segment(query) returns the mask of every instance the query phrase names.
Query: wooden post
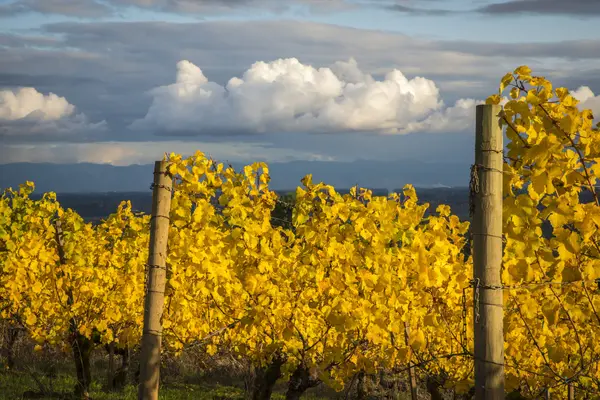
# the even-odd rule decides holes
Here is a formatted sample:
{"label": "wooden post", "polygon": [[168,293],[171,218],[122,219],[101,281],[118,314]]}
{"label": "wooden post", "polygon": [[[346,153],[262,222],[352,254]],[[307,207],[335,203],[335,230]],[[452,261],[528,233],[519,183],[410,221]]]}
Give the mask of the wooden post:
{"label": "wooden post", "polygon": [[158,400],[161,353],[162,317],[164,302],[164,294],[166,283],[166,265],[170,207],[171,199],[172,178],[167,174],[165,161],[155,161],[152,210],[148,266],[148,277],[145,298],[144,320],[140,362],[140,381],[138,391],[138,400]]}
{"label": "wooden post", "polygon": [[[414,367],[411,360],[409,360],[408,369],[409,385],[410,383],[411,400],[418,400],[418,394],[415,374]],[[410,329],[409,325],[405,321],[405,342],[407,346],[409,341]]]}
{"label": "wooden post", "polygon": [[107,388],[110,392],[115,389],[114,385],[115,371],[115,361],[114,363],[115,357],[114,358],[115,350],[115,342],[113,341],[108,344],[107,348],[109,355],[108,363],[107,380]]}
{"label": "wooden post", "polygon": [[568,400],[575,400],[575,388],[573,384],[571,383],[569,383],[568,386]]}
{"label": "wooden post", "polygon": [[505,398],[503,315],[503,291],[501,287],[502,229],[503,133],[498,115],[501,110],[500,105],[477,105],[476,112],[475,164],[472,173],[472,192],[474,208],[473,225],[474,320],[475,391],[475,400],[499,400]]}

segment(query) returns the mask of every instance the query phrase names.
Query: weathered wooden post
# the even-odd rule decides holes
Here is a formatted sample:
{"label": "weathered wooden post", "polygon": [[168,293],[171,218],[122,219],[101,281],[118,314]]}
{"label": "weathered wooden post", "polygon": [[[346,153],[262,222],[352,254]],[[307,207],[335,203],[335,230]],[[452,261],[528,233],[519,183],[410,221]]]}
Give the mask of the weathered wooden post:
{"label": "weathered wooden post", "polygon": [[[418,392],[415,373],[415,369],[413,365],[412,360],[409,360],[408,369],[408,373],[409,381],[411,396],[411,400],[418,400]],[[408,347],[409,340],[410,330],[409,325],[405,321],[405,342]]]}
{"label": "weathered wooden post", "polygon": [[499,121],[500,105],[477,105],[476,113],[475,164],[472,171],[472,191],[474,210],[472,226],[473,243],[474,289],[474,345],[475,367],[475,400],[499,400],[505,398],[503,314],[503,291],[501,285],[502,240],[503,132]]}
{"label": "weathered wooden post", "polygon": [[568,400],[575,400],[575,386],[571,383],[569,383],[568,386]]}
{"label": "weathered wooden post", "polygon": [[154,172],[153,195],[150,238],[149,249],[147,287],[145,297],[144,320],[140,364],[140,381],[138,391],[138,400],[158,400],[161,353],[162,317],[164,302],[164,294],[166,283],[166,267],[170,204],[173,180],[166,172],[167,161],[156,161]]}
{"label": "weathered wooden post", "polygon": [[116,388],[114,387],[115,369],[115,342],[113,341],[107,345],[107,349],[109,354],[108,364],[107,377],[107,390],[111,391]]}

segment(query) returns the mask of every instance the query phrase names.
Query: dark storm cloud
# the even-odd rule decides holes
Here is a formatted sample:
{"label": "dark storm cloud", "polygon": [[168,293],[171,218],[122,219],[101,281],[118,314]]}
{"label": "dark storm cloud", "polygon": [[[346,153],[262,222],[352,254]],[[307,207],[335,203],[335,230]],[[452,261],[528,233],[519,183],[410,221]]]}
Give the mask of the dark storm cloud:
{"label": "dark storm cloud", "polygon": [[52,75],[34,75],[14,73],[0,73],[0,87],[22,87],[24,86],[35,87],[44,91],[48,91],[50,87],[57,87],[72,86],[76,85],[80,87],[84,85],[102,84],[103,82],[97,79],[86,77]]}
{"label": "dark storm cloud", "polygon": [[600,1],[596,0],[511,0],[513,1],[498,2],[482,7],[477,10],[482,13],[493,15],[522,14],[556,15],[575,16],[583,16],[587,17],[596,16],[600,16]]}
{"label": "dark storm cloud", "polygon": [[214,0],[50,0],[14,0],[7,4],[0,5],[0,17],[8,17],[31,12],[85,18],[96,18],[110,16],[127,7],[135,7],[149,10],[183,14],[216,14],[237,11],[260,9],[276,12],[290,11],[296,5],[305,5],[310,12],[328,12],[359,7],[377,7],[396,12],[417,15],[442,16],[475,12],[490,15],[537,14],[542,15],[557,15],[591,17],[600,15],[600,2],[595,0],[514,0],[501,2],[497,1],[474,9],[461,11],[444,8],[444,2],[435,0],[404,1],[378,0]]}
{"label": "dark storm cloud", "polygon": [[[457,11],[441,8],[435,7],[431,8],[427,8],[417,7],[410,5],[405,4],[415,4],[415,2],[409,2],[405,1],[399,2],[392,4],[386,4],[382,5],[375,1],[371,4],[373,5],[383,7],[383,8],[394,12],[411,14],[415,15],[434,16],[444,16],[458,13]],[[435,6],[438,5],[436,0],[422,0],[417,3],[426,4],[431,4]]]}
{"label": "dark storm cloud", "polygon": [[16,0],[12,2],[4,5],[0,5],[0,17],[7,17],[14,16],[19,14],[28,13],[56,14],[74,17],[89,18],[105,17],[110,15],[114,12],[111,8],[101,2],[93,0]]}
{"label": "dark storm cloud", "polygon": [[80,115],[61,119],[57,121],[40,121],[32,117],[14,121],[7,121],[0,119],[0,140],[3,145],[31,143],[39,144],[42,143],[86,143],[104,139],[106,130],[106,124],[104,120],[97,123],[91,123],[84,115]]}
{"label": "dark storm cloud", "polygon": [[[460,10],[452,10],[436,6],[444,3],[433,0],[409,1],[398,0],[393,4],[382,4],[377,0],[372,0],[368,5],[384,8],[396,12],[417,15],[437,16],[462,15],[466,18],[473,13],[478,13],[493,16],[518,15],[522,14],[588,17],[593,17],[600,16],[600,1],[594,0],[524,0],[494,1],[488,0],[488,4],[470,9]],[[420,6],[420,5],[430,3],[437,7],[425,8]],[[472,1],[473,5],[478,2]],[[413,4],[419,3],[418,7]]]}
{"label": "dark storm cloud", "polygon": [[477,51],[471,51],[467,42],[464,49],[446,49],[449,42],[434,42],[399,34],[349,28],[308,22],[288,21],[234,22],[233,21],[185,24],[144,22],[136,23],[65,23],[49,25],[45,28],[47,32],[63,36],[64,46],[75,48],[94,55],[101,64],[106,58],[115,63],[111,69],[122,69],[124,73],[135,69],[162,66],[172,75],[174,63],[183,58],[188,58],[212,75],[208,77],[224,84],[222,79],[232,77],[231,72],[240,73],[255,61],[298,56],[309,63],[327,64],[356,55],[361,65],[371,70],[382,67],[388,70],[392,66],[419,70],[424,74],[443,71],[463,74],[482,73],[480,67],[496,64],[478,57]]}
{"label": "dark storm cloud", "polygon": [[413,8],[405,6],[399,5],[393,5],[385,8],[389,10],[397,12],[415,14],[419,15],[442,16],[451,14],[455,14],[456,12],[451,10],[435,9],[423,9]]}
{"label": "dark storm cloud", "polygon": [[38,36],[19,35],[14,33],[0,32],[0,48],[23,48],[28,47],[47,48],[51,48],[62,45],[59,39],[51,37],[38,35]]}
{"label": "dark storm cloud", "polygon": [[130,7],[170,13],[189,14],[216,14],[242,10],[263,9],[275,12],[283,12],[298,4],[307,6],[309,11],[316,12],[325,12],[343,9],[354,6],[344,0],[211,0],[80,0],[14,0],[8,4],[0,5],[0,17],[9,17],[21,14],[30,13],[52,14],[83,18],[94,18],[110,16],[125,8]]}

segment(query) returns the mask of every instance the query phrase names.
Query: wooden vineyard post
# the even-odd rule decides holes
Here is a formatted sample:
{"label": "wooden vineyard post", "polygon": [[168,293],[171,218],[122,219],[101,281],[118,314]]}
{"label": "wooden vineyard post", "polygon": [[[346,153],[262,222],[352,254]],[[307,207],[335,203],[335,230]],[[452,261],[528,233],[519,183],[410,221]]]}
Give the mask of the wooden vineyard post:
{"label": "wooden vineyard post", "polygon": [[[418,400],[418,394],[416,381],[415,370],[412,364],[412,361],[409,360],[408,371],[409,382],[411,395],[411,400]],[[409,342],[410,328],[408,324],[409,323],[405,323],[405,342],[407,346]]]}
{"label": "wooden vineyard post", "polygon": [[474,209],[472,226],[474,278],[473,282],[474,306],[474,345],[475,367],[475,400],[499,400],[505,398],[503,314],[503,291],[501,286],[502,234],[503,133],[498,116],[501,110],[500,105],[477,105],[476,112],[475,164],[471,174],[471,193]]}
{"label": "wooden vineyard post", "polygon": [[107,387],[110,392],[115,388],[113,384],[114,383],[115,369],[115,342],[113,341],[108,344],[108,348],[109,358],[108,362],[107,381]]}
{"label": "wooden vineyard post", "polygon": [[568,400],[575,400],[575,388],[573,384],[571,383],[569,383],[568,386]]}
{"label": "wooden vineyard post", "polygon": [[158,400],[161,353],[162,317],[164,302],[164,294],[166,283],[166,269],[167,247],[171,198],[172,178],[167,174],[165,161],[155,161],[151,224],[148,265],[147,287],[145,297],[144,318],[140,364],[140,381],[138,391],[138,400]]}

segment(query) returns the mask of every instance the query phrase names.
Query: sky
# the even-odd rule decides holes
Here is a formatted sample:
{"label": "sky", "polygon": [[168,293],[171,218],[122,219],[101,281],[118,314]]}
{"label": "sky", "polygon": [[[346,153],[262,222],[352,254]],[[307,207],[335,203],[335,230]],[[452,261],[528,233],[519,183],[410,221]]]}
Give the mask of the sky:
{"label": "sky", "polygon": [[188,155],[199,149],[217,159],[235,162],[266,162],[313,161],[352,162],[358,160],[411,161],[433,163],[472,162],[475,106],[497,91],[501,76],[523,64],[529,65],[535,73],[579,93],[585,107],[600,112],[600,0],[63,0],[0,0],[0,163],[32,162],[71,163],[86,162],[117,165],[145,164],[161,158],[166,151]]}

